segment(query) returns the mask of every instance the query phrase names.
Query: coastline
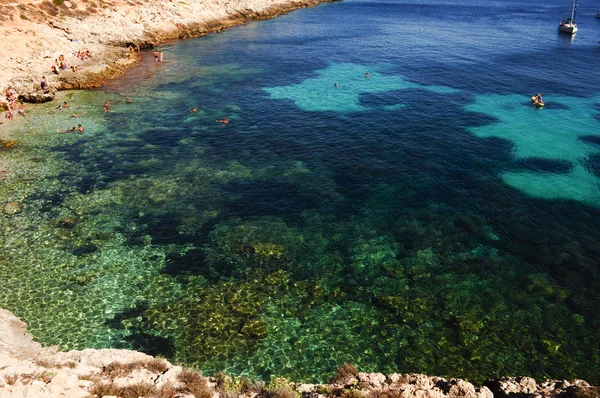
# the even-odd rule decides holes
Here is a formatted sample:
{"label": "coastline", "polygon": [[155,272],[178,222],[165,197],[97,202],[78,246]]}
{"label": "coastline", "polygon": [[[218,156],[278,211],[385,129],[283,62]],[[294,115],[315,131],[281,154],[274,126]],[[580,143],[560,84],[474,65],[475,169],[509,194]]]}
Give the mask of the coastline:
{"label": "coastline", "polygon": [[328,384],[307,384],[282,378],[274,378],[267,382],[219,373],[211,377],[206,377],[196,370],[172,364],[162,358],[157,358],[135,351],[112,349],[90,349],[60,352],[57,347],[42,347],[27,330],[27,325],[9,311],[0,308],[0,376],[0,396],[8,398],[35,397],[137,397],[206,398],[327,398],[331,397],[360,398],[458,398],[577,397],[586,398],[597,397],[600,391],[583,380],[549,380],[539,383],[531,377],[516,377],[492,379],[477,387],[463,379],[447,379],[419,374],[388,374],[359,372],[352,364],[341,364]]}
{"label": "coastline", "polygon": [[[50,28],[55,35],[44,36],[45,45],[53,45],[56,38],[57,50],[52,51],[52,56],[48,57],[44,56],[40,62],[37,58],[16,57],[11,51],[3,49],[0,54],[13,54],[5,65],[13,63],[13,67],[6,68],[14,72],[5,83],[3,83],[8,75],[4,73],[0,78],[0,82],[3,92],[8,84],[16,89],[22,101],[34,103],[53,100],[55,90],[78,89],[83,89],[101,86],[105,81],[121,74],[128,68],[137,64],[140,59],[136,52],[128,51],[126,45],[131,44],[139,44],[142,49],[151,47],[172,39],[181,39],[205,35],[214,32],[255,19],[261,19],[274,17],[295,9],[315,5],[324,1],[307,1],[305,2],[272,2],[278,4],[263,11],[250,11],[246,9],[241,9],[220,19],[209,19],[202,22],[195,22],[184,25],[169,22],[169,29],[165,30],[149,31],[144,30],[140,36],[126,30],[121,33],[124,41],[114,41],[109,36],[115,33],[114,29],[107,33],[107,37],[98,42],[93,41],[100,36],[91,34],[84,39],[76,39],[76,43],[68,39],[76,36],[68,33],[80,32],[70,27],[67,33],[64,29],[70,23],[75,23],[82,30],[83,34],[87,34],[86,29],[104,18],[113,19],[109,16],[95,16],[90,20],[96,22],[88,23],[86,18],[86,26],[81,22],[75,22],[75,18],[61,20],[60,24],[54,23]],[[490,397],[486,390],[471,389],[468,383],[463,385],[461,380],[460,385],[464,392],[449,395],[451,391],[456,391],[458,387],[453,390],[450,389],[460,383],[451,384],[445,381],[439,383],[442,378],[432,378],[421,375],[399,375],[407,380],[421,379],[422,382],[411,382],[407,384],[417,386],[414,391],[425,391],[425,386],[430,386],[433,392],[425,396],[471,396]],[[92,59],[81,63],[82,71],[78,73],[66,71],[54,77],[49,71],[48,64],[52,62],[55,54],[71,51],[80,48],[86,48],[91,50],[94,55]],[[347,390],[352,390],[352,386],[356,384],[367,383],[370,378],[389,380],[395,380],[395,376],[391,375],[385,376],[378,374],[372,376],[352,377],[340,387],[327,387],[339,392],[338,396],[342,394]],[[535,381],[529,378],[519,378],[519,381],[505,382],[512,386],[515,383],[523,388],[517,393],[529,394],[533,391],[541,391],[543,385],[539,384],[534,387]],[[586,388],[584,382],[576,381],[572,383],[564,381],[546,382],[560,390],[560,394],[565,394],[569,387]],[[38,79],[41,74],[47,76],[53,92],[48,96],[41,96]],[[123,352],[110,352],[109,359],[102,360],[103,365],[94,371],[102,375],[102,367],[110,365],[114,359],[127,357]],[[295,391],[299,394],[317,394],[325,396],[333,396],[329,394],[322,394],[318,391],[326,391],[315,386],[300,388],[298,384]],[[30,390],[48,388],[34,382],[40,381],[25,377],[20,385]],[[65,359],[63,363],[59,362],[60,367],[46,367],[46,371],[59,373],[70,368],[72,363]],[[19,122],[15,120],[5,123],[4,127],[10,128],[11,124]],[[217,394],[216,386],[217,382],[213,379],[208,381],[214,387]],[[157,9],[162,7],[159,2],[151,1],[146,4],[156,3]],[[141,361],[137,357],[131,359],[131,363]],[[255,3],[250,1],[236,1],[236,3]],[[7,372],[5,376],[4,387],[9,387],[6,381]],[[32,66],[34,62],[44,66]],[[176,367],[169,364],[170,368],[167,372]],[[157,25],[161,23],[160,19],[156,21]],[[44,384],[51,385],[51,380]],[[28,46],[25,43],[25,47],[30,48],[34,45]],[[0,139],[2,136],[2,129],[0,129]],[[71,354],[76,357],[82,354]],[[140,10],[137,15],[144,14]],[[30,37],[38,37],[33,33]],[[382,386],[386,383],[382,382],[378,385]],[[4,42],[0,47],[7,46]],[[45,25],[41,30],[46,31]],[[74,57],[68,59],[73,62]],[[153,12],[145,9],[144,12]],[[556,396],[554,395],[540,395],[544,396]],[[473,390],[476,395],[471,395]],[[117,12],[115,9],[109,12]],[[176,370],[181,373],[181,369]],[[25,69],[22,65],[26,65]]]}
{"label": "coastline", "polygon": [[[0,62],[3,66],[3,72],[0,76],[0,106],[6,107],[5,92],[9,86],[16,91],[17,100],[30,103],[52,101],[57,90],[94,88],[101,86],[105,81],[121,74],[128,68],[139,63],[139,50],[153,47],[169,40],[202,36],[253,20],[272,18],[300,8],[312,7],[318,4],[336,0],[225,0],[180,2],[153,0],[143,2],[119,0],[109,1],[100,0],[87,2],[81,5],[68,1],[41,2],[34,0],[18,0],[5,4],[0,2],[0,33],[4,38],[0,43]],[[50,68],[60,56],[64,55],[67,67],[56,75]],[[50,89],[49,93],[44,94],[40,86],[42,76],[46,77]],[[77,51],[91,51],[92,57],[84,60],[77,57]],[[80,71],[71,70],[76,65]]]}
{"label": "coastline", "polygon": [[[92,0],[79,4],[65,0],[43,2],[38,0],[8,0],[0,4],[0,63],[4,67],[0,77],[0,144],[12,145],[10,140],[12,127],[25,121],[16,111],[18,104],[31,104],[53,101],[57,91],[73,89],[88,89],[100,87],[107,81],[124,73],[128,68],[138,65],[141,59],[140,52],[169,41],[203,36],[254,20],[269,19],[299,9],[341,0],[211,0],[207,2],[195,0],[178,2],[157,0]],[[13,121],[6,118],[10,102],[5,94],[9,88],[14,92]],[[51,68],[62,54],[68,68],[55,75]],[[10,175],[11,165],[0,156],[0,179]],[[92,57],[85,59],[77,58],[77,52],[90,50]],[[40,84],[42,77],[46,79],[49,89],[46,94]],[[31,109],[25,105],[25,115]],[[77,65],[77,72],[71,69]]]}

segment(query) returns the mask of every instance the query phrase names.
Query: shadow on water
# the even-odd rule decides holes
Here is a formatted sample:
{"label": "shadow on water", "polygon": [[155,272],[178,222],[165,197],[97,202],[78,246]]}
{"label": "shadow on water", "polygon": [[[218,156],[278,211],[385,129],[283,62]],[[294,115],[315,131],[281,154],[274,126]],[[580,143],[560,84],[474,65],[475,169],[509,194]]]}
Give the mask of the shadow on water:
{"label": "shadow on water", "polygon": [[182,254],[178,253],[169,254],[166,261],[166,265],[162,272],[176,277],[178,276],[191,275],[201,275],[210,280],[214,281],[219,279],[223,273],[220,269],[218,272],[211,267],[206,261],[206,256],[202,249],[193,249]]}
{"label": "shadow on water", "polygon": [[[166,358],[173,358],[175,354],[175,347],[170,339],[150,334],[144,331],[141,322],[144,312],[149,309],[148,304],[144,302],[137,302],[135,307],[127,309],[117,314],[111,319],[107,321],[107,325],[111,328],[116,329],[127,329],[131,333],[122,339],[127,343],[117,344],[115,348],[123,348],[137,350],[153,356],[162,356]],[[134,325],[128,327],[125,325]]]}

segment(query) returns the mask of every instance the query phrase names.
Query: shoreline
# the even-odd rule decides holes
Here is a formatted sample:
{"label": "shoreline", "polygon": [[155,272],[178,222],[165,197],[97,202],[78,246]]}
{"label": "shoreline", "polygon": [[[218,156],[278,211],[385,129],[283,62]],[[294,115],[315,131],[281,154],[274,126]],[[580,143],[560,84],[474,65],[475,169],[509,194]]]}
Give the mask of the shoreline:
{"label": "shoreline", "polygon": [[411,373],[406,374],[398,373],[389,374],[361,372],[351,364],[342,363],[327,384],[307,384],[299,381],[276,377],[268,381],[253,380],[243,376],[236,377],[220,372],[211,377],[203,376],[200,371],[172,364],[163,358],[153,357],[137,351],[117,349],[90,349],[62,352],[56,347],[42,347],[27,330],[27,325],[9,311],[0,308],[0,361],[4,366],[0,367],[0,397],[118,397],[227,398],[387,398],[473,398],[558,397],[586,398],[597,397],[600,390],[583,380],[549,380],[539,383],[531,377],[506,377],[488,380],[481,386],[477,386],[464,379],[437,377]]}
{"label": "shoreline", "polygon": [[[174,3],[155,0],[141,2],[118,0],[112,1],[96,0],[79,9],[77,4],[67,1],[40,3],[34,0],[19,0],[7,5],[0,5],[0,32],[5,38],[0,44],[0,62],[5,67],[0,79],[0,109],[6,110],[8,103],[4,94],[9,87],[13,89],[18,102],[33,103],[52,101],[57,90],[97,88],[139,62],[140,51],[170,41],[202,36],[255,20],[268,19],[299,9],[340,0],[214,0],[209,3],[195,1]],[[63,54],[67,68],[53,74],[51,67]],[[48,94],[43,92],[39,83],[43,75],[46,79],[50,88]],[[79,59],[76,52],[90,50],[92,56],[88,59]]]}

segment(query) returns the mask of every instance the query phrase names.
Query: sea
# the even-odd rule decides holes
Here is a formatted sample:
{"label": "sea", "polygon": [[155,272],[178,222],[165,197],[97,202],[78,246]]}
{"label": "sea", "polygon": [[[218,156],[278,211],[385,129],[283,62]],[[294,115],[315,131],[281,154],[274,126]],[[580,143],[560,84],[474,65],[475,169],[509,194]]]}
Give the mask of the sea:
{"label": "sea", "polygon": [[[106,347],[135,349],[212,374],[219,372],[265,380],[281,377],[300,382],[326,382],[346,362],[364,372],[413,373],[465,378],[479,384],[492,377],[577,378],[600,384],[600,24],[598,2],[579,1],[576,18],[580,30],[573,36],[557,32],[558,21],[570,15],[572,3],[567,0],[345,0],[297,10],[270,20],[253,21],[209,36],[161,44],[164,62],[155,62],[150,50],[143,52],[140,64],[96,90],[61,91],[54,102],[26,107],[26,117],[10,125],[10,140],[1,141],[0,154],[10,168],[1,174],[0,193],[5,207],[0,219],[0,305],[24,320],[37,341],[63,350]],[[530,97],[542,93],[546,107],[533,108]],[[59,133],[78,124],[86,128],[83,134]]]}

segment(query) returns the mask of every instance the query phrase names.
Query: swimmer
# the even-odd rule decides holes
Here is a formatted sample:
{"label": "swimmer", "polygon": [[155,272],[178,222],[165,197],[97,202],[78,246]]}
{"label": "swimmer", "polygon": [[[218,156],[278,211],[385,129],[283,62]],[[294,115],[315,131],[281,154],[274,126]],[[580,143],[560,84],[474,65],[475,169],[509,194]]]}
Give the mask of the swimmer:
{"label": "swimmer", "polygon": [[57,133],[61,133],[76,132],[77,131],[77,127],[73,127],[72,129],[63,130],[57,129],[56,131]]}
{"label": "swimmer", "polygon": [[63,103],[63,108],[69,108],[69,106],[67,102],[65,100]]}
{"label": "swimmer", "polygon": [[80,124],[78,124],[77,129],[79,133],[79,134],[83,134],[84,130],[83,126]]}
{"label": "swimmer", "polygon": [[216,120],[216,122],[223,123],[223,124],[227,124],[229,123],[229,119],[227,118],[222,118],[224,119],[220,119]]}
{"label": "swimmer", "polygon": [[128,98],[126,98],[125,101],[127,103],[132,103],[133,101]]}
{"label": "swimmer", "polygon": [[85,112],[81,113],[73,113],[72,117],[73,116],[74,117],[78,117],[82,116],[86,114]]}
{"label": "swimmer", "polygon": [[334,84],[334,87],[339,87],[339,85],[336,81]]}
{"label": "swimmer", "polygon": [[192,107],[194,108],[191,108],[190,112],[193,113],[200,111],[198,110],[200,109],[196,107]]}
{"label": "swimmer", "polygon": [[367,73],[365,73],[365,77],[368,77],[366,78],[370,77],[370,75],[367,71]]}

